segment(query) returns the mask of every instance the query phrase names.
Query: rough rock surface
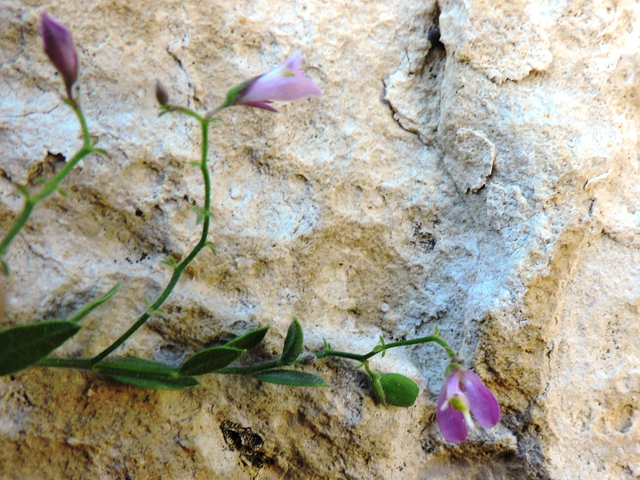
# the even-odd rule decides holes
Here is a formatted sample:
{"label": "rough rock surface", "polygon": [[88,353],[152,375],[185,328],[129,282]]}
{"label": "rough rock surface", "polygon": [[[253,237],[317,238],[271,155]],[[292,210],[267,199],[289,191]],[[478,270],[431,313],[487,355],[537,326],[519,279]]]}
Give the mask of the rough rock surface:
{"label": "rough rock surface", "polygon": [[[436,324],[500,399],[502,422],[491,431],[476,429],[460,447],[446,443],[435,426],[435,406],[446,358],[433,344],[394,350],[372,363],[377,370],[405,373],[421,385],[422,394],[413,408],[384,410],[374,404],[365,378],[347,361],[321,361],[315,366],[334,389],[290,389],[243,378],[210,375],[199,389],[177,392],[138,391],[81,371],[34,368],[0,380],[0,479],[68,479],[250,479],[640,479],[640,141],[640,5],[633,0],[507,1],[492,0],[348,2],[250,0],[186,2],[71,1],[46,3],[46,9],[72,28],[79,51],[83,103],[92,132],[111,157],[90,156],[65,180],[66,197],[55,196],[40,205],[7,257],[12,268],[4,326],[68,316],[121,280],[119,294],[83,322],[85,329],[55,355],[68,358],[96,354],[127,328],[168,280],[167,255],[182,256],[198,239],[192,206],[202,204],[201,178],[188,163],[199,158],[199,129],[177,115],[158,118],[152,86],[158,77],[167,85],[172,101],[205,111],[217,105],[230,86],[279,64],[293,49],[303,50],[306,73],[320,85],[325,95],[284,106],[280,115],[243,108],[230,111],[214,129],[211,153],[214,180],[212,236],[219,254],[203,252],[188,270],[162,312],[115,353],[178,364],[185,355],[262,325],[273,325],[260,357],[276,356],[292,316],[302,319],[308,352],[318,351],[324,337],[343,350],[368,351],[382,334],[390,340],[430,334]],[[0,6],[0,169],[0,229],[7,229],[22,204],[13,185],[51,174],[79,147],[77,120],[60,101],[61,83],[42,51],[36,28],[42,1],[4,0]],[[428,30],[439,24],[443,46],[430,44]]]}

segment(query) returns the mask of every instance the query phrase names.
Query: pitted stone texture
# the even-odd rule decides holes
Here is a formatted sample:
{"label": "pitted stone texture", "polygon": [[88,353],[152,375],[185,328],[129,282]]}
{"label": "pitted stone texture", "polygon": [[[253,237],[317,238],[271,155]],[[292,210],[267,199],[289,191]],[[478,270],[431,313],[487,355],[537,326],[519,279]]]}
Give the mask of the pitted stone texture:
{"label": "pitted stone texture", "polygon": [[[158,119],[153,90],[157,77],[168,87],[171,101],[207,112],[222,101],[227,88],[277,65],[296,49],[302,49],[306,74],[319,84],[325,95],[283,106],[279,115],[248,109],[230,109],[211,130],[210,162],[213,180],[211,237],[218,255],[204,251],[188,269],[161,312],[116,352],[177,365],[200,347],[218,344],[257,326],[272,325],[264,344],[249,357],[257,362],[278,356],[291,317],[301,318],[307,352],[319,351],[325,338],[337,349],[364,352],[372,348],[380,335],[392,340],[431,334],[435,325],[492,389],[502,405],[502,422],[490,431],[475,429],[460,447],[445,443],[435,424],[435,405],[447,359],[433,344],[396,350],[371,362],[376,371],[401,373],[415,379],[422,391],[414,408],[387,410],[373,404],[366,377],[348,361],[318,361],[314,367],[334,389],[290,389],[243,377],[203,377],[203,387],[185,392],[138,391],[87,372],[34,368],[0,380],[0,475],[4,478],[152,478],[289,479],[636,478],[640,475],[638,291],[640,169],[638,164],[640,12],[636,2],[478,2],[474,1],[303,3],[257,1],[165,3],[72,2],[47,4],[47,9],[72,28],[79,50],[83,104],[92,131],[111,157],[90,156],[64,181],[67,197],[55,196],[40,205],[6,256],[14,272],[8,285],[6,326],[69,316],[121,280],[120,293],[83,322],[84,329],[55,355],[62,357],[94,356],[127,328],[169,281],[168,256],[184,257],[200,236],[192,207],[203,205],[202,179],[188,163],[200,158],[199,130],[189,119],[170,114]],[[76,120],[58,98],[61,86],[36,37],[40,3],[9,1],[0,9],[1,141],[0,228],[6,230],[22,206],[13,182],[36,188],[38,175],[52,175],[79,145]],[[439,23],[445,48],[430,44],[426,33]]]}

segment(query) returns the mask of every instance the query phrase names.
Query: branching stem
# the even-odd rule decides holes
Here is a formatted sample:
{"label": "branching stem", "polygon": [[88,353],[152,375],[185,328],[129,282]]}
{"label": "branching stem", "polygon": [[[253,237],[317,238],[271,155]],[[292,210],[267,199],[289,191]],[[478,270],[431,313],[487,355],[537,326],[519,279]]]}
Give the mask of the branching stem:
{"label": "branching stem", "polygon": [[84,143],[80,150],[67,162],[65,166],[55,177],[45,184],[43,188],[34,196],[26,195],[24,207],[21,213],[0,243],[0,259],[4,257],[9,246],[16,236],[25,225],[33,210],[36,205],[54,192],[58,188],[60,183],[79,162],[87,155],[95,151],[91,141],[90,135],[85,118],[81,109],[75,101],[65,101],[75,112],[79,120],[83,135]]}
{"label": "branching stem", "polygon": [[316,358],[335,357],[351,359],[364,363],[370,358],[389,349],[403,346],[407,346],[425,343],[434,342],[439,344],[446,350],[448,355],[453,358],[456,354],[446,342],[440,338],[440,337],[437,331],[434,335],[414,339],[395,342],[377,346],[370,352],[366,354],[358,354],[347,352],[336,351],[328,347],[316,354]]}
{"label": "branching stem", "polygon": [[[201,250],[207,246],[207,240],[210,223],[210,215],[205,215],[203,219],[203,227],[201,237],[199,241],[186,258],[175,266],[170,280],[162,293],[144,314],[123,334],[107,348],[90,360],[91,368],[104,359],[119,347],[141,327],[143,326],[155,311],[159,310],[174,289],[184,270],[196,257]],[[174,111],[185,114],[194,118],[200,123],[202,131],[202,154],[199,166],[203,176],[205,189],[204,206],[203,210],[208,212],[210,208],[211,188],[211,182],[207,164],[208,150],[208,132],[209,124],[215,119],[205,119],[193,111],[180,107],[172,107],[167,113]]]}

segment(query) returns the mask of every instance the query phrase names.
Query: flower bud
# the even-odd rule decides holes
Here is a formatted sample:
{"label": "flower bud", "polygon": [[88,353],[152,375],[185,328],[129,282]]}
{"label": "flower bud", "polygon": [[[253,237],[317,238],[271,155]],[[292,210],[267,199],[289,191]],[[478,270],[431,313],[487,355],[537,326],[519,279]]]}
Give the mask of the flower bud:
{"label": "flower bud", "polygon": [[155,92],[156,98],[158,102],[161,106],[166,106],[168,103],[168,94],[165,88],[159,80],[157,80],[156,83]]}
{"label": "flower bud", "polygon": [[40,30],[40,34],[43,40],[45,52],[55,67],[60,73],[64,81],[66,87],[69,100],[72,100],[72,95],[71,88],[76,81],[78,76],[78,67],[76,50],[75,50],[71,33],[67,28],[55,20],[45,12],[41,13]]}

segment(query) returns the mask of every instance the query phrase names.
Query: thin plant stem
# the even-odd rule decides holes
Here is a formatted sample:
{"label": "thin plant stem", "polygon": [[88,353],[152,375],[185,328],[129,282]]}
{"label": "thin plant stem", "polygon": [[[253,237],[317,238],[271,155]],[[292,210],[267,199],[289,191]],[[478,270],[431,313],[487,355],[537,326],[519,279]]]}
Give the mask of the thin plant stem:
{"label": "thin plant stem", "polygon": [[[90,361],[91,367],[95,366],[119,347],[141,327],[145,324],[150,317],[160,308],[172,292],[185,268],[193,261],[198,254],[207,244],[207,240],[210,223],[210,216],[205,214],[203,220],[203,228],[200,240],[185,259],[175,266],[170,281],[158,298],[138,320],[123,334],[113,343]],[[204,178],[205,190],[204,207],[203,211],[208,213],[210,208],[211,184],[207,163],[208,147],[208,128],[210,123],[210,119],[205,119],[190,110],[178,107],[172,107],[170,111],[177,111],[193,117],[197,119],[201,125],[202,131],[202,155],[200,165],[199,165]]]}
{"label": "thin plant stem", "polygon": [[442,346],[450,357],[457,355],[446,342],[440,338],[438,334],[435,334],[430,336],[414,339],[395,342],[378,346],[373,350],[366,354],[358,354],[347,352],[336,351],[328,347],[316,354],[316,358],[319,359],[327,357],[335,357],[351,359],[364,363],[370,358],[389,349],[404,346],[434,342]]}
{"label": "thin plant stem", "polygon": [[35,206],[41,201],[53,193],[58,187],[61,182],[78,163],[87,155],[95,151],[91,143],[91,139],[85,118],[81,109],[75,101],[65,101],[75,112],[79,120],[83,135],[84,143],[81,148],[55,177],[45,184],[45,185],[35,196],[26,196],[25,203],[21,213],[0,243],[0,258],[4,257],[9,246],[15,237],[25,225]]}

